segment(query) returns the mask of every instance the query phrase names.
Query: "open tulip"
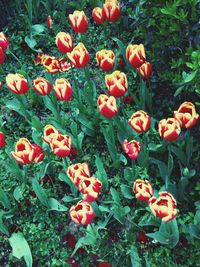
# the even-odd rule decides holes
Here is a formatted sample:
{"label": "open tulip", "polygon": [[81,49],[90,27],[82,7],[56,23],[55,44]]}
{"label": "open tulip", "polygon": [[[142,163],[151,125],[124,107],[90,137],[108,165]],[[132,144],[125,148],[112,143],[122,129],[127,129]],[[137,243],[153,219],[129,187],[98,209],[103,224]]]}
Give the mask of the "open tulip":
{"label": "open tulip", "polygon": [[88,202],[92,202],[97,200],[102,188],[102,184],[98,179],[94,177],[86,178],[85,177],[81,179],[78,185],[78,188],[80,192],[84,194],[83,200]]}
{"label": "open tulip", "polygon": [[0,46],[3,50],[3,51],[7,50],[9,46],[9,42],[6,36],[3,32],[0,32]]}
{"label": "open tulip", "polygon": [[196,113],[195,105],[190,102],[185,102],[181,104],[178,110],[179,111],[174,111],[174,118],[176,118],[178,120],[181,127],[189,128],[193,127],[196,123],[199,117],[199,114]]}
{"label": "open tulip", "polygon": [[32,157],[32,162],[37,163],[42,161],[44,157],[44,153],[42,147],[38,146],[40,145],[33,144],[32,147],[32,154],[31,159]]}
{"label": "open tulip", "polygon": [[54,135],[56,135],[60,133],[54,126],[50,125],[46,125],[44,129],[44,134],[42,138],[47,144],[51,144],[50,143]]}
{"label": "open tulip", "polygon": [[151,76],[152,72],[153,68],[152,70],[152,65],[148,62],[146,62],[140,66],[137,70],[143,79],[145,80],[149,78]]}
{"label": "open tulip", "polygon": [[48,56],[46,55],[42,57],[42,63],[45,68],[48,72],[52,74],[57,74],[55,73],[59,72],[60,68],[60,64],[59,59],[53,56]]}
{"label": "open tulip", "polygon": [[66,60],[65,58],[61,58],[59,61],[60,63],[60,67],[59,71],[62,72],[66,72],[70,69],[74,67],[70,62],[71,61]]}
{"label": "open tulip", "polygon": [[120,7],[118,1],[114,0],[106,0],[104,4],[103,5],[103,11],[104,9],[106,19],[110,22],[114,22],[117,21],[120,16]]}
{"label": "open tulip", "polygon": [[134,140],[133,140],[129,142],[125,139],[122,144],[122,148],[126,154],[128,154],[129,157],[133,160],[135,160],[139,155],[141,148],[140,143],[138,141]]}
{"label": "open tulip", "polygon": [[150,182],[146,180],[137,179],[134,183],[133,188],[136,198],[141,201],[148,201],[152,196],[154,191],[153,190],[152,186]]}
{"label": "open tulip", "polygon": [[0,131],[0,148],[3,148],[4,147],[6,143],[6,139],[4,133]]}
{"label": "open tulip", "polygon": [[143,65],[146,61],[145,51],[144,46],[143,44],[138,45],[134,45],[130,44],[126,49],[126,57],[129,62],[134,68],[138,68]]}
{"label": "open tulip", "polygon": [[97,63],[100,68],[105,71],[109,71],[113,69],[114,65],[115,57],[115,53],[114,55],[113,51],[104,49],[102,50],[101,50],[96,53],[96,57]]}
{"label": "open tulip", "polygon": [[88,202],[80,200],[76,205],[75,205],[70,208],[70,216],[73,221],[78,224],[88,225],[89,224],[93,221],[94,217],[95,216],[94,211],[91,206]]}
{"label": "open tulip", "polygon": [[86,163],[77,163],[69,166],[66,171],[68,176],[73,183],[77,186],[78,186],[81,179],[85,178],[89,178],[90,176],[90,171],[88,163],[84,162]]}
{"label": "open tulip", "polygon": [[53,22],[51,17],[50,14],[47,18],[47,26],[50,30],[52,27]]}
{"label": "open tulip", "polygon": [[57,98],[62,101],[69,101],[71,99],[72,95],[72,88],[68,80],[67,80],[63,78],[59,78],[61,79],[56,79],[55,83],[53,87],[54,92]]}
{"label": "open tulip", "polygon": [[158,129],[159,133],[161,137],[168,141],[173,141],[177,139],[178,139],[179,136],[181,131],[181,128],[178,120],[174,118],[167,118],[169,119],[164,119],[159,122]]}
{"label": "open tulip", "polygon": [[29,85],[28,82],[23,75],[17,73],[15,74],[8,74],[6,77],[6,84],[7,86],[13,93],[18,94],[23,94],[27,93],[29,89]]}
{"label": "open tulip", "polygon": [[50,146],[54,154],[59,157],[67,157],[70,153],[71,147],[72,149],[72,144],[71,137],[67,135],[58,134],[54,134],[52,137],[50,144]]}
{"label": "open tulip", "polygon": [[0,65],[4,63],[5,59],[5,55],[3,50],[0,46]]}
{"label": "open tulip", "polygon": [[20,164],[28,164],[32,162],[33,158],[33,148],[31,144],[28,139],[24,138],[20,138],[20,139],[16,144],[15,149],[16,150],[11,152],[12,157]]}
{"label": "open tulip", "polygon": [[116,115],[118,111],[118,109],[115,97],[111,96],[109,98],[107,95],[101,94],[98,99],[97,102],[98,108],[101,114],[105,117],[109,119]]}
{"label": "open tulip", "polygon": [[42,61],[45,56],[46,56],[43,52],[39,52],[35,58],[34,59],[35,66],[36,65],[42,64]]}
{"label": "open tulip", "polygon": [[40,77],[36,79],[33,82],[33,88],[36,92],[42,96],[47,95],[50,93],[51,89],[51,85],[49,81],[42,77]]}
{"label": "open tulip", "polygon": [[71,52],[73,48],[73,41],[71,35],[68,33],[63,32],[59,32],[56,36],[56,46],[57,46],[59,51],[62,53],[64,53]]}
{"label": "open tulip", "polygon": [[147,114],[147,113],[141,110],[136,112],[135,112],[128,121],[130,126],[137,132],[139,133],[148,131],[150,127],[150,122],[151,122],[150,118]]}
{"label": "open tulip", "polygon": [[78,43],[78,45],[71,51],[73,52],[67,53],[67,55],[69,59],[75,67],[79,68],[83,68],[84,67],[89,63],[90,57],[88,52],[83,43]]}
{"label": "open tulip", "polygon": [[80,11],[76,10],[75,12],[74,10],[74,13],[69,15],[69,20],[72,27],[75,32],[79,33],[83,33],[87,31],[88,27],[88,22],[85,14],[84,11]]}
{"label": "open tulip", "polygon": [[104,22],[105,20],[105,13],[102,8],[98,7],[95,7],[92,11],[92,16],[94,20],[98,25]]}
{"label": "open tulip", "polygon": [[109,74],[105,76],[105,80],[107,88],[108,88],[109,94],[117,98],[118,97],[120,97],[124,95],[128,88],[128,84],[126,74],[122,72],[118,71],[115,71],[111,74]]}
{"label": "open tulip", "polygon": [[176,201],[172,195],[168,192],[163,192],[159,193],[159,198],[153,197],[151,197],[148,202],[150,208],[154,216],[161,218],[163,222],[168,222],[172,220],[176,217],[177,213],[176,206],[177,206]]}

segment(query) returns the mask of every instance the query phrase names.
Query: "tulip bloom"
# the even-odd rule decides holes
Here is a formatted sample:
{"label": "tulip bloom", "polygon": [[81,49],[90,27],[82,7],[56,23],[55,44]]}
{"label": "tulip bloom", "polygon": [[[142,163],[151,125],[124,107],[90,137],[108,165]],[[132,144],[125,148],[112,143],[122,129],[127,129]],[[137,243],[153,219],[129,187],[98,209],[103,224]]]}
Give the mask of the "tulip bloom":
{"label": "tulip bloom", "polygon": [[126,49],[126,57],[129,62],[134,68],[138,68],[143,65],[146,61],[145,50],[143,44],[137,45],[131,45],[130,43]]}
{"label": "tulip bloom", "polygon": [[71,99],[72,95],[72,88],[68,80],[67,80],[63,78],[59,78],[61,79],[56,79],[55,83],[53,87],[54,92],[57,98],[62,101],[69,101]]}
{"label": "tulip bloom", "polygon": [[179,122],[179,121],[174,118],[169,118],[167,119],[168,120],[164,119],[159,122],[158,129],[159,133],[161,137],[168,141],[173,141],[177,139],[178,139],[179,135],[180,135],[181,129]]}
{"label": "tulip bloom", "polygon": [[73,67],[71,63],[67,60],[63,58],[59,60],[60,66],[60,67],[59,71],[62,72],[66,72]]}
{"label": "tulip bloom", "polygon": [[0,80],[0,89],[1,89],[3,84],[2,83]]}
{"label": "tulip bloom", "polygon": [[88,27],[88,22],[86,17],[84,11],[76,11],[78,10],[74,11],[74,13],[69,15],[69,20],[72,27],[75,32],[80,33],[85,33],[87,31]]}
{"label": "tulip bloom", "polygon": [[113,52],[114,51],[104,49],[102,50],[101,50],[96,53],[96,57],[97,63],[100,68],[105,71],[111,71],[114,66],[115,56]]}
{"label": "tulip bloom", "polygon": [[1,47],[3,51],[7,50],[9,46],[9,42],[6,36],[3,32],[0,32],[0,47]]}
{"label": "tulip bloom", "polygon": [[5,59],[5,55],[3,50],[0,46],[0,65],[4,63]]}
{"label": "tulip bloom", "polygon": [[16,150],[11,152],[12,157],[20,164],[28,164],[32,162],[33,158],[33,148],[31,144],[28,139],[24,138],[20,138],[20,139],[16,144],[15,149]]}
{"label": "tulip bloom", "polygon": [[148,201],[152,196],[154,191],[150,182],[146,180],[137,179],[134,183],[133,188],[133,190],[137,199],[141,201]]}
{"label": "tulip bloom", "polygon": [[67,135],[58,134],[54,134],[52,137],[50,144],[50,146],[54,154],[59,157],[67,157],[70,153],[71,147],[72,149],[72,144],[71,137]]}
{"label": "tulip bloom", "polygon": [[130,126],[137,132],[139,133],[148,131],[150,127],[150,124],[151,120],[149,116],[148,117],[147,113],[141,110],[136,112],[135,112],[128,121]]}
{"label": "tulip bloom", "polygon": [[71,52],[73,49],[73,41],[71,35],[68,33],[63,32],[59,32],[56,36],[56,45],[58,48],[58,49],[60,52],[66,54],[64,53]]}
{"label": "tulip bloom", "polygon": [[95,7],[92,11],[92,16],[94,20],[98,25],[103,23],[105,20],[105,13],[102,8],[98,7]]}
{"label": "tulip bloom", "polygon": [[98,179],[94,177],[86,178],[85,177],[81,179],[78,185],[78,188],[80,192],[84,194],[83,200],[88,202],[92,202],[97,200],[102,188],[102,184]]}
{"label": "tulip bloom", "polygon": [[148,202],[150,208],[154,216],[161,218],[162,221],[164,222],[168,222],[172,220],[176,217],[177,213],[176,207],[177,205],[176,201],[172,195],[170,193],[166,192],[163,192],[159,193],[159,198],[153,197],[151,197]]}
{"label": "tulip bloom", "polygon": [[50,93],[51,89],[51,85],[49,81],[42,77],[40,77],[36,79],[33,82],[33,88],[36,92],[42,96],[47,95]]}
{"label": "tulip bloom", "polygon": [[89,178],[91,175],[90,176],[90,171],[88,163],[78,163],[71,165],[67,168],[66,172],[71,181],[77,186],[78,186],[81,179],[85,178]]}
{"label": "tulip bloom", "polygon": [[52,27],[53,22],[51,17],[50,14],[47,18],[47,26],[50,30]]}
{"label": "tulip bloom", "polygon": [[13,93],[18,94],[23,94],[27,93],[29,89],[29,85],[28,82],[23,75],[17,73],[15,74],[8,74],[6,77],[6,84],[7,86]]}
{"label": "tulip bloom", "polygon": [[111,96],[109,97],[103,94],[101,94],[98,99],[97,102],[98,108],[101,114],[105,117],[109,119],[116,115],[118,111],[118,109],[115,97]]}
{"label": "tulip bloom", "polygon": [[34,59],[35,66],[36,65],[42,64],[43,57],[47,56],[42,52],[39,52],[35,58]]}
{"label": "tulip bloom", "polygon": [[44,157],[44,153],[42,147],[38,146],[40,145],[33,144],[32,147],[32,157],[31,155],[32,159],[32,162],[37,163],[42,161]]}
{"label": "tulip bloom", "polygon": [[6,139],[4,133],[0,131],[0,148],[3,148],[4,147],[6,143]]}
{"label": "tulip bloom", "polygon": [[69,59],[75,67],[79,68],[83,68],[84,67],[89,63],[90,57],[88,52],[83,43],[77,43],[79,44],[75,47],[74,48],[71,53],[67,53],[67,55]]}
{"label": "tulip bloom", "polygon": [[153,69],[151,64],[148,62],[146,62],[140,66],[137,70],[143,79],[145,80],[149,78],[151,76],[152,72]]}
{"label": "tulip bloom", "polygon": [[94,217],[95,216],[94,211],[91,206],[88,202],[80,200],[76,205],[75,205],[70,208],[70,216],[73,221],[78,224],[88,225],[89,224],[93,221]]}
{"label": "tulip bloom", "polygon": [[50,125],[46,125],[44,129],[44,134],[42,138],[44,142],[45,141],[47,144],[51,144],[50,143],[54,135],[58,135],[60,133],[54,126]]}
{"label": "tulip bloom", "polygon": [[185,102],[181,104],[178,110],[179,111],[174,111],[174,118],[176,118],[178,120],[181,127],[189,128],[193,127],[196,123],[199,117],[199,114],[196,113],[195,106],[190,102]]}
{"label": "tulip bloom", "polygon": [[127,90],[128,88],[128,84],[126,74],[122,72],[118,71],[114,71],[113,73],[105,76],[105,80],[107,88],[108,88],[109,94],[117,98],[123,96]]}
{"label": "tulip bloom", "polygon": [[139,153],[141,149],[140,143],[138,141],[134,140],[133,140],[129,142],[125,139],[122,144],[122,148],[126,154],[128,154],[129,157],[133,160],[135,160],[139,155]]}
{"label": "tulip bloom", "polygon": [[106,0],[105,3],[104,5],[103,3],[103,11],[105,12],[105,16],[108,21],[110,22],[114,22],[118,20],[120,16],[120,7],[118,1],[114,0]]}
{"label": "tulip bloom", "polygon": [[43,56],[42,61],[42,63],[45,68],[48,72],[52,74],[56,74],[59,70],[60,68],[60,64],[59,59],[53,56],[51,56],[53,57],[49,56],[45,55],[47,56]]}

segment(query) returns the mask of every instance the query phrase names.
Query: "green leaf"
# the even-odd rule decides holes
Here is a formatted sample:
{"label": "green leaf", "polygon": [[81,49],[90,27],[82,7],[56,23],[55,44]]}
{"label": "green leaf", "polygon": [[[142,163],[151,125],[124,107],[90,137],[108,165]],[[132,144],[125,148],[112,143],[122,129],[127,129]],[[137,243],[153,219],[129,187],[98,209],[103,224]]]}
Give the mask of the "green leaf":
{"label": "green leaf", "polygon": [[200,229],[198,225],[190,224],[189,225],[187,229],[189,233],[191,236],[196,238],[200,240]]}
{"label": "green leaf", "polygon": [[131,252],[130,254],[132,267],[141,267],[141,260],[138,253],[137,247],[133,246],[131,248]]}
{"label": "green leaf", "polygon": [[0,187],[0,201],[5,208],[10,209],[11,207],[11,205],[7,195]]}
{"label": "green leaf", "polygon": [[182,163],[184,165],[188,164],[187,163],[186,155],[185,155],[183,151],[182,151],[176,147],[175,146],[171,146],[171,150],[177,157]]}
{"label": "green leaf", "polygon": [[32,183],[33,189],[36,195],[40,201],[43,205],[49,208],[49,201],[43,189],[40,185],[37,179],[35,177],[33,180],[32,178]]}
{"label": "green leaf", "polygon": [[129,186],[123,184],[120,186],[121,190],[121,191],[124,197],[128,199],[133,199],[134,197],[132,191],[134,190],[131,190]]}
{"label": "green leaf", "polygon": [[95,164],[97,168],[97,170],[96,175],[98,179],[102,182],[103,186],[103,190],[107,190],[108,188],[108,178],[106,172],[104,168],[103,163],[100,157],[98,156],[100,155],[96,155],[95,158],[96,158],[95,160]]}
{"label": "green leaf", "polygon": [[115,189],[111,187],[110,190],[112,197],[114,201],[114,203],[119,204],[120,204],[120,199],[119,194]]}
{"label": "green leaf", "polygon": [[55,199],[54,198],[50,198],[48,202],[49,210],[62,211],[68,211],[68,208],[61,204]]}
{"label": "green leaf", "polygon": [[4,224],[3,219],[3,218],[6,213],[5,211],[0,210],[0,232],[1,232],[7,235],[8,236],[9,236],[9,232],[7,226]]}
{"label": "green leaf", "polygon": [[160,175],[162,178],[164,182],[165,180],[168,175],[168,169],[167,165],[163,162],[159,160],[153,159],[151,159],[152,163],[156,164],[157,165],[159,169]]}
{"label": "green leaf", "polygon": [[14,198],[18,201],[23,199],[24,198],[23,195],[24,190],[23,190],[21,186],[17,186],[14,191],[13,194]]}
{"label": "green leaf", "polygon": [[20,114],[21,116],[26,117],[26,113],[24,111],[20,102],[16,99],[11,99],[13,100],[7,100],[6,102],[6,106],[8,109],[13,110]]}
{"label": "green leaf", "polygon": [[25,39],[25,41],[30,48],[33,49],[37,44],[36,40],[32,37],[26,36]]}
{"label": "green leaf", "polygon": [[139,224],[137,225],[142,226],[148,226],[152,225],[153,226],[158,226],[156,227],[160,226],[160,219],[154,216],[150,213],[145,213],[147,214],[143,215],[139,221]]}
{"label": "green leaf", "polygon": [[34,24],[36,25],[32,25],[31,30],[33,34],[39,34],[45,31],[45,26],[41,24]]}

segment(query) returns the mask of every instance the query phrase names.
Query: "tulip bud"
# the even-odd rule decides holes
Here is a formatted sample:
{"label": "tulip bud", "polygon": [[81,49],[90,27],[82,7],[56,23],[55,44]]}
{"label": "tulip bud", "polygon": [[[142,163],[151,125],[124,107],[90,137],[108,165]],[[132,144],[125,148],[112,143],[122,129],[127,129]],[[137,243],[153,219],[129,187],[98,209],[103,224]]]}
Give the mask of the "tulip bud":
{"label": "tulip bud", "polygon": [[176,206],[177,206],[176,201],[172,195],[170,193],[166,192],[163,192],[159,193],[159,198],[153,197],[151,197],[148,202],[150,208],[154,216],[161,218],[163,222],[168,222],[172,220],[176,217],[177,213]]}
{"label": "tulip bud", "polygon": [[23,75],[17,73],[15,74],[8,74],[6,77],[6,84],[7,86],[13,93],[18,94],[23,94],[27,93],[29,89],[29,85],[28,82]]}
{"label": "tulip bud", "polygon": [[148,131],[150,127],[150,124],[151,120],[149,116],[148,117],[147,113],[141,110],[136,112],[135,112],[128,121],[130,126],[137,132],[139,133]]}
{"label": "tulip bud", "polygon": [[103,3],[103,11],[104,9],[106,19],[111,22],[114,22],[118,20],[120,16],[120,7],[118,1],[114,0],[106,0],[105,3],[104,5]]}
{"label": "tulip bud", "polygon": [[0,46],[0,65],[4,63],[5,59],[5,55],[3,50]]}
{"label": "tulip bud", "polygon": [[71,165],[67,168],[66,172],[71,181],[77,186],[78,186],[81,179],[84,178],[89,178],[90,176],[90,171],[88,163],[77,163],[72,165]]}
{"label": "tulip bud", "polygon": [[89,224],[93,221],[94,217],[95,216],[94,211],[89,203],[86,202],[81,200],[75,205],[71,207],[70,212],[70,216],[73,221],[78,224],[88,225]]}
{"label": "tulip bud", "polygon": [[12,157],[20,164],[27,164],[31,163],[31,162],[33,158],[33,149],[31,144],[28,139],[24,138],[20,138],[20,139],[16,144],[15,149],[16,150],[11,152]]}
{"label": "tulip bud", "polygon": [[45,68],[48,72],[52,74],[56,74],[60,69],[60,64],[59,59],[53,56],[52,57],[50,56],[46,56],[48,55],[42,57],[42,63]]}
{"label": "tulip bud", "polygon": [[6,139],[4,133],[0,131],[0,149],[4,147],[6,143]]}
{"label": "tulip bud", "polygon": [[52,27],[53,22],[51,17],[50,14],[47,18],[47,26],[50,30]]}
{"label": "tulip bud", "polygon": [[133,140],[129,142],[125,139],[122,144],[122,148],[126,154],[128,154],[129,157],[133,160],[135,160],[139,155],[139,153],[141,149],[140,143],[135,140]]}
{"label": "tulip bud", "polygon": [[152,186],[150,182],[146,180],[137,179],[134,183],[133,188],[136,198],[141,201],[147,201],[151,198],[153,194],[153,190]]}
{"label": "tulip bud", "polygon": [[152,65],[148,62],[146,62],[140,66],[137,70],[143,79],[145,80],[149,78],[151,76],[152,72],[153,68],[152,70]]}
{"label": "tulip bud", "polygon": [[7,50],[9,46],[9,42],[6,36],[3,32],[0,32],[0,46],[3,50],[3,51]]}
{"label": "tulip bud", "polygon": [[96,57],[97,63],[100,68],[105,71],[111,71],[114,66],[115,56],[113,52],[114,51],[104,49],[100,51],[99,50],[96,54]]}
{"label": "tulip bud", "polygon": [[129,62],[134,68],[138,68],[144,64],[146,60],[145,51],[143,44],[137,45],[131,45],[130,43],[126,49],[126,57]]}
{"label": "tulip bud", "polygon": [[70,153],[70,152],[72,145],[71,137],[67,135],[58,134],[54,134],[51,140],[50,145],[51,148],[54,154],[59,157],[67,157]]}
{"label": "tulip bud", "polygon": [[49,81],[42,77],[40,77],[36,79],[33,82],[33,88],[38,94],[42,96],[47,95],[50,93],[51,89],[51,85]]}
{"label": "tulip bud", "polygon": [[80,192],[84,194],[83,200],[88,202],[92,202],[97,200],[102,188],[102,184],[97,178],[93,177],[88,178],[84,177],[79,181],[78,188]]}
{"label": "tulip bud", "polygon": [[63,78],[59,78],[61,79],[56,79],[55,83],[53,87],[54,92],[57,98],[62,101],[69,101],[71,99],[72,95],[72,88],[68,80],[67,80]]}
{"label": "tulip bud", "polygon": [[105,13],[102,8],[98,7],[95,7],[92,11],[92,16],[94,20],[98,25],[103,23],[105,20]]}
{"label": "tulip bud", "polygon": [[38,146],[40,145],[33,144],[32,147],[32,156],[30,156],[32,162],[37,163],[43,161],[44,155],[44,153],[42,147]]}
{"label": "tulip bud", "polygon": [[69,15],[69,20],[72,27],[74,31],[78,33],[82,33],[86,32],[88,28],[88,24],[87,19],[85,15],[84,11],[76,11],[78,10],[74,11],[74,13]]}
{"label": "tulip bud", "polygon": [[117,98],[123,96],[127,90],[128,88],[128,84],[126,74],[122,72],[118,71],[114,71],[113,73],[105,76],[105,80],[107,88],[108,88],[109,94]]}
{"label": "tulip bud", "polygon": [[42,138],[44,142],[45,141],[47,144],[51,144],[50,143],[54,135],[58,135],[60,133],[54,126],[50,125],[46,125],[44,129],[44,134]]}
{"label": "tulip bud", "polygon": [[173,141],[177,139],[178,139],[179,135],[180,135],[181,129],[179,122],[179,121],[174,118],[169,118],[167,119],[168,120],[164,119],[159,122],[158,129],[160,136],[164,139],[168,141]]}
{"label": "tulip bud", "polygon": [[196,113],[195,106],[190,102],[185,102],[181,104],[178,110],[179,111],[174,111],[174,119],[175,117],[178,121],[181,127],[189,128],[193,127],[196,123],[199,117],[199,114]]}
{"label": "tulip bud", "polygon": [[109,97],[103,94],[101,94],[98,99],[97,102],[98,108],[101,114],[105,117],[109,119],[116,115],[118,111],[118,109],[115,97],[111,96]]}
{"label": "tulip bud", "polygon": [[90,57],[88,52],[83,43],[77,43],[79,44],[75,47],[74,48],[71,53],[67,53],[67,55],[69,59],[75,67],[79,68],[83,68],[84,67],[89,63]]}
{"label": "tulip bud", "polygon": [[73,49],[73,41],[71,35],[68,33],[63,32],[59,32],[56,36],[56,45],[58,48],[58,49],[60,52],[66,54],[64,53],[71,52]]}

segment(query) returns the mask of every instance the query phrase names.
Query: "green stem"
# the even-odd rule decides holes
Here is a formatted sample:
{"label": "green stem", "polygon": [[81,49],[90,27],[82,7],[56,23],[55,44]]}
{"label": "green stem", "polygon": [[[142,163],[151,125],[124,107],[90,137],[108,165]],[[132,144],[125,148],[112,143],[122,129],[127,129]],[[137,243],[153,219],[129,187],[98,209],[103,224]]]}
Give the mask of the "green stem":
{"label": "green stem", "polygon": [[21,66],[22,66],[21,62],[17,56],[9,49],[7,49],[7,53],[11,55],[20,65]]}

